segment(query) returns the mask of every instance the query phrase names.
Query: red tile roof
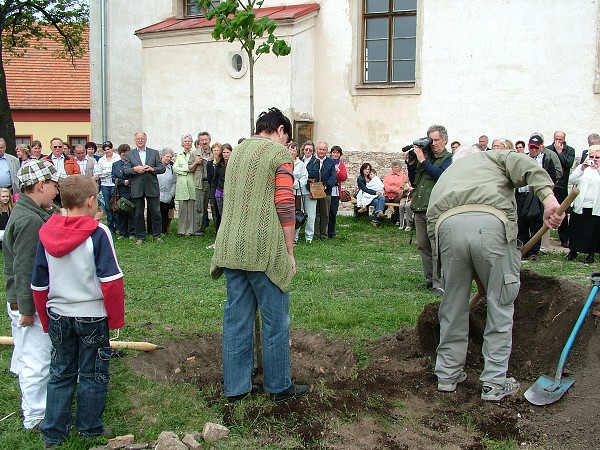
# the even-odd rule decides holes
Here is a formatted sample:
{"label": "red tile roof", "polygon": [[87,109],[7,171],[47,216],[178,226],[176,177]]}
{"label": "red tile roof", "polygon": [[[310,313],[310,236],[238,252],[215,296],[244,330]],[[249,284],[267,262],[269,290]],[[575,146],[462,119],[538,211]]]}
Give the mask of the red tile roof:
{"label": "red tile roof", "polygon": [[[209,21],[202,17],[193,17],[181,19],[173,17],[163,21],[138,30],[134,34],[139,35],[162,32],[175,31],[212,27],[216,21],[213,20]],[[290,20],[302,17],[320,9],[320,5],[315,3],[308,4],[270,7],[261,8],[256,17],[268,16],[272,19],[277,20]]]}
{"label": "red tile roof", "polygon": [[86,33],[83,44],[86,52],[83,57],[75,60],[73,65],[70,59],[58,58],[52,54],[62,48],[62,44],[46,39],[41,39],[46,50],[29,47],[24,57],[15,57],[4,51],[3,56],[4,68],[6,73],[7,89],[11,109],[45,110],[50,109],[68,110],[79,109],[90,109],[90,73],[88,33]]}

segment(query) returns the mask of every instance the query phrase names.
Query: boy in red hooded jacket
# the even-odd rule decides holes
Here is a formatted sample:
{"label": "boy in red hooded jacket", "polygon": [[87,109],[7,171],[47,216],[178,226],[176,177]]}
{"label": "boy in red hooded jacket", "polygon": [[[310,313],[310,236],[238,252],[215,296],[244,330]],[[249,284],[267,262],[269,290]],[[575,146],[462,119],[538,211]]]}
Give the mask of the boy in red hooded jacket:
{"label": "boy in red hooded jacket", "polygon": [[106,226],[94,220],[98,205],[98,184],[90,177],[73,175],[61,184],[61,201],[67,212],[66,216],[53,215],[41,228],[31,284],[36,308],[44,330],[50,334],[53,356],[51,361],[44,421],[40,426],[47,448],[53,448],[68,437],[71,427],[73,394],[77,385],[76,429],[82,437],[93,437],[105,434],[102,418],[107,396],[110,354],[109,330],[124,327],[124,295],[123,274],[118,264],[110,231]]}

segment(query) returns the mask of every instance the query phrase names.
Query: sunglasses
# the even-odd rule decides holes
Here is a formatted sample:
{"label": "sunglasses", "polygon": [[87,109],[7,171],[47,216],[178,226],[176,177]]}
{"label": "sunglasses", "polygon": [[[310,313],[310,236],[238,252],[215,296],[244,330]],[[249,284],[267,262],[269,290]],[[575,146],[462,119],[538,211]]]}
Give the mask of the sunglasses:
{"label": "sunglasses", "polygon": [[542,146],[539,145],[529,144],[529,148],[532,149],[538,149]]}

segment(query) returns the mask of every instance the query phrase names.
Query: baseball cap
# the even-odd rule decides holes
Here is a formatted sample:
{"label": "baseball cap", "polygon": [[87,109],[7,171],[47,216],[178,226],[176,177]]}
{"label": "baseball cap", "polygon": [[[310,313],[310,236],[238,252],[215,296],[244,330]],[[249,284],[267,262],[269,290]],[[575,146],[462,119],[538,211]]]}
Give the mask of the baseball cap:
{"label": "baseball cap", "polygon": [[529,145],[541,146],[543,143],[543,138],[538,135],[532,135],[529,140]]}
{"label": "baseball cap", "polygon": [[32,186],[41,181],[49,181],[49,180],[57,182],[66,179],[66,175],[60,174],[50,162],[43,160],[30,160],[19,169],[17,176],[19,187],[22,189],[29,186]]}

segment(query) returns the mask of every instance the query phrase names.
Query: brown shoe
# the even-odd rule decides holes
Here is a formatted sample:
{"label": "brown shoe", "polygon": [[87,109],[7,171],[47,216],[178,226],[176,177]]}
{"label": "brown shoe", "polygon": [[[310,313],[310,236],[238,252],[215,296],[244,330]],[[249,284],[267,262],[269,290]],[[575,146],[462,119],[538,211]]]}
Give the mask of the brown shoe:
{"label": "brown shoe", "polygon": [[363,213],[368,211],[368,208],[364,207],[362,207],[356,212],[361,213]]}
{"label": "brown shoe", "polygon": [[375,221],[371,221],[370,225],[374,227],[378,227],[380,224],[380,223]]}
{"label": "brown shoe", "polygon": [[144,242],[140,239],[139,239],[135,241],[135,245],[142,245],[143,243]]}
{"label": "brown shoe", "polygon": [[382,218],[386,215],[385,214],[383,211],[379,211],[377,214],[377,216],[380,218]]}

